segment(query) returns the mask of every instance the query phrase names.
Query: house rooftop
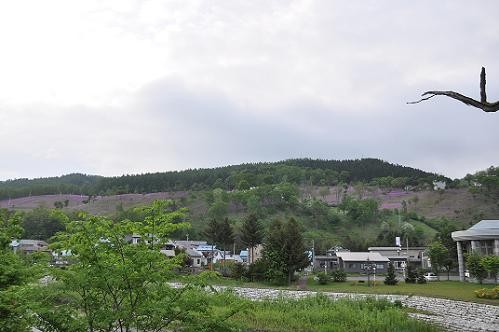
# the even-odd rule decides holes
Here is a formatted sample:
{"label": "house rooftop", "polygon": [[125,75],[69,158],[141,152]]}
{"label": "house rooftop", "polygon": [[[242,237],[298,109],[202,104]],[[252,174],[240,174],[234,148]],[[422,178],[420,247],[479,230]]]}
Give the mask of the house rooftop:
{"label": "house rooftop", "polygon": [[388,262],[389,260],[388,258],[376,252],[337,252],[336,255],[344,261],[368,261],[366,260],[381,262]]}
{"label": "house rooftop", "polygon": [[482,220],[466,230],[452,232],[451,235],[454,241],[482,240],[486,240],[499,239],[499,220]]}
{"label": "house rooftop", "polygon": [[189,257],[202,257],[203,255],[202,253],[196,250],[192,249],[186,249],[186,252]]}
{"label": "house rooftop", "polygon": [[[406,250],[407,248],[403,246],[402,247],[394,246],[392,247],[370,247],[369,246],[368,251],[376,250],[383,251],[402,250]],[[424,250],[427,248],[425,247],[408,247],[409,250]]]}
{"label": "house rooftop", "polygon": [[499,229],[499,220],[482,220],[468,229],[472,230],[493,229]]}
{"label": "house rooftop", "polygon": [[214,250],[214,251],[218,250],[216,246],[214,244],[213,246],[210,244],[202,244],[197,246],[196,250],[201,251],[210,251]]}

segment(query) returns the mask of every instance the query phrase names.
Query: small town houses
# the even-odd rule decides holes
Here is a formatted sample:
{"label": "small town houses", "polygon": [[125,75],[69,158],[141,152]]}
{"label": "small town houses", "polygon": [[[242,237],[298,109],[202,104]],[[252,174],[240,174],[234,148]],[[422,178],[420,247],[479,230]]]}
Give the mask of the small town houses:
{"label": "small town houses", "polygon": [[[351,252],[347,249],[338,246],[330,248],[325,255],[311,255],[311,269],[315,271],[332,271],[341,269],[348,273],[362,273],[368,263],[376,267],[377,273],[385,273],[389,262],[393,263],[396,269],[400,272],[409,264],[423,268],[428,267],[428,261],[424,254],[425,247],[411,247],[407,248],[395,247],[370,247],[367,252]],[[223,262],[235,262],[245,264],[249,264],[262,257],[263,245],[258,245],[251,250],[247,248],[236,253],[229,251],[224,251],[206,241],[194,240],[175,240],[166,242],[159,251],[167,257],[175,257],[178,251],[183,251],[188,256],[190,267],[196,270],[215,264]],[[11,245],[13,251],[21,253],[52,252],[52,264],[56,266],[64,266],[70,263],[71,250],[51,252],[46,241],[28,239],[12,240]],[[124,238],[128,243],[137,244],[143,239],[138,235],[131,235]]]}

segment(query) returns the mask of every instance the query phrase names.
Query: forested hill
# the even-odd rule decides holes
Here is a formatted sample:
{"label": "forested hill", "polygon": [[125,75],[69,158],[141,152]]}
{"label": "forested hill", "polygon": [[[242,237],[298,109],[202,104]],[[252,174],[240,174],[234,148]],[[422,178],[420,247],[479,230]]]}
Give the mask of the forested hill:
{"label": "forested hill", "polygon": [[23,197],[33,195],[60,194],[106,195],[130,193],[147,193],[167,191],[202,190],[219,187],[227,190],[248,188],[255,186],[285,182],[297,184],[326,185],[334,185],[340,183],[367,182],[399,179],[402,184],[411,185],[419,185],[425,183],[429,183],[440,176],[409,167],[393,164],[377,159],[371,159],[341,160],[293,159],[271,163],[256,163],[228,166],[209,169],[195,169],[135,175],[125,175],[117,177],[105,177],[81,174],[71,174],[58,177],[8,180],[0,182],[0,199]]}

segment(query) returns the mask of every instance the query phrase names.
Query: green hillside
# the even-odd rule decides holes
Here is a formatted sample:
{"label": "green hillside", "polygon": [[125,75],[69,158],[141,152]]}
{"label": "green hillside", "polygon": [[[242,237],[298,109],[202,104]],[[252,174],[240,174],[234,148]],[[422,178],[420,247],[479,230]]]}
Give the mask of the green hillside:
{"label": "green hillside", "polygon": [[[273,220],[295,218],[302,226],[303,233],[310,246],[313,241],[319,253],[334,245],[342,245],[353,250],[364,250],[369,246],[393,245],[395,236],[407,237],[410,245],[426,245],[443,229],[463,229],[480,220],[499,217],[497,169],[492,168],[453,182],[446,178],[448,189],[434,191],[430,184],[433,179],[443,179],[437,175],[373,159],[334,161],[301,159],[272,163],[248,164],[211,169],[138,175],[109,178],[74,174],[55,178],[28,180],[13,180],[0,183],[0,190],[8,199],[0,200],[0,207],[23,212],[27,237],[48,239],[58,225],[47,211],[55,207],[70,215],[82,210],[97,215],[104,215],[117,220],[139,218],[133,208],[149,204],[157,199],[174,199],[176,207],[189,208],[189,218],[192,228],[175,234],[177,238],[203,239],[207,223],[211,220],[228,218],[237,234],[242,221],[250,214],[256,215],[266,226]],[[237,236],[234,243],[239,250],[242,245]],[[155,189],[150,192],[142,192],[141,188]],[[15,198],[28,191],[30,194]]]}
{"label": "green hillside", "polygon": [[174,191],[201,190],[211,189],[219,187],[227,190],[242,189],[256,186],[276,184],[286,182],[298,185],[305,183],[313,185],[334,185],[338,183],[367,182],[379,179],[383,181],[396,179],[400,185],[419,185],[431,183],[438,175],[409,167],[393,164],[377,159],[334,160],[293,159],[274,163],[258,163],[229,166],[207,169],[194,169],[156,173],[150,173],[134,175],[125,175],[117,177],[106,177],[78,174],[71,174],[58,177],[31,179],[17,179],[0,182],[0,199],[9,199],[34,195],[64,194],[107,195],[134,193],[148,193]]}

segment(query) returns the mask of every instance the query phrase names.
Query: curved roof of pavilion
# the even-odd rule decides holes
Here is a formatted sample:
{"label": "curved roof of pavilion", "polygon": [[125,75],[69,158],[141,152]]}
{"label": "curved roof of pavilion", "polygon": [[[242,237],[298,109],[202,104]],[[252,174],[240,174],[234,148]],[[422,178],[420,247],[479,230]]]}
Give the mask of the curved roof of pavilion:
{"label": "curved roof of pavilion", "polygon": [[451,235],[454,241],[484,240],[488,240],[499,239],[499,220],[483,220],[466,230],[452,232]]}

